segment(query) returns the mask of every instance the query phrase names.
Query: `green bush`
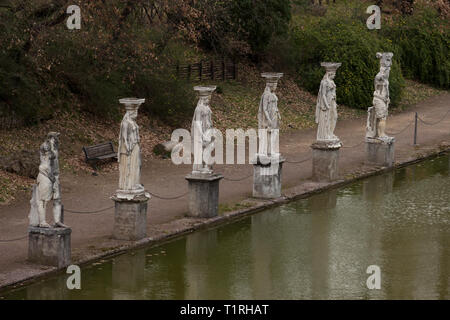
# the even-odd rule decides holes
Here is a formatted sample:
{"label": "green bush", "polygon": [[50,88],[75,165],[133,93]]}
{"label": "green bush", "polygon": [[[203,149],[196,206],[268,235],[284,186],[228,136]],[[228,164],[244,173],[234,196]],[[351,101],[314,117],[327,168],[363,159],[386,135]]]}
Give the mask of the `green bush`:
{"label": "green bush", "polygon": [[320,82],[325,72],[320,65],[321,61],[341,62],[342,66],[338,69],[335,80],[337,87],[337,97],[338,103],[347,105],[354,108],[367,109],[372,103],[374,87],[374,79],[379,70],[379,61],[376,57],[376,52],[389,51],[394,52],[393,64],[390,75],[390,93],[392,107],[400,102],[404,82],[395,48],[389,41],[380,39],[374,33],[369,31],[366,27],[351,20],[337,19],[326,17],[317,20],[304,26],[293,29],[291,42],[293,52],[295,52],[294,63],[299,76],[299,81],[302,86],[312,93],[317,94]]}
{"label": "green bush", "polygon": [[393,24],[385,26],[382,30],[384,38],[392,39],[398,48],[397,54],[402,66],[403,71],[406,77],[411,78],[443,88],[450,88],[450,37],[448,31],[448,22],[441,20],[436,11],[429,8],[419,11],[418,9],[416,14],[399,18]]}

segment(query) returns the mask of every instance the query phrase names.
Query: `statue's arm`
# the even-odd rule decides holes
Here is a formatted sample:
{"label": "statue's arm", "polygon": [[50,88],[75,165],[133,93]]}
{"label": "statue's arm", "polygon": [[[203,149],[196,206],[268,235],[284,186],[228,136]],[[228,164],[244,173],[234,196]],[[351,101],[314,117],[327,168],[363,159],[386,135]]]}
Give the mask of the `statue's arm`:
{"label": "statue's arm", "polygon": [[269,110],[269,106],[270,100],[269,102],[267,97],[264,97],[263,102],[263,111],[267,120],[270,122],[272,122],[272,118],[271,120],[268,110],[269,112],[268,108]]}
{"label": "statue's arm", "polygon": [[269,104],[267,100],[268,99],[264,99],[263,104],[263,111],[265,116],[268,121],[272,121],[271,120],[268,110]]}
{"label": "statue's arm", "polygon": [[387,81],[384,86],[384,89],[386,93],[386,103],[390,103],[390,97],[389,88],[389,84]]}
{"label": "statue's arm", "polygon": [[193,126],[195,131],[190,133],[192,134],[194,139],[196,138],[194,137],[200,137],[202,140],[203,142],[204,138],[204,134],[201,123],[201,113],[196,110],[194,115]]}
{"label": "statue's arm", "polygon": [[203,135],[203,141],[207,143],[209,143],[211,141],[212,135],[210,131],[211,130],[213,129],[211,114],[210,112],[207,119],[210,125],[209,127],[211,128],[207,129],[207,131],[202,133]]}
{"label": "statue's arm", "polygon": [[329,106],[327,97],[328,93],[328,87],[326,87],[325,90],[322,90],[322,102],[321,109],[324,111],[326,111],[330,109],[330,106]]}
{"label": "statue's arm", "polygon": [[127,122],[124,122],[122,125],[122,135],[121,139],[122,143],[124,143],[126,151],[129,156],[131,152],[130,148],[130,145],[128,140],[129,134],[128,132],[129,126]]}

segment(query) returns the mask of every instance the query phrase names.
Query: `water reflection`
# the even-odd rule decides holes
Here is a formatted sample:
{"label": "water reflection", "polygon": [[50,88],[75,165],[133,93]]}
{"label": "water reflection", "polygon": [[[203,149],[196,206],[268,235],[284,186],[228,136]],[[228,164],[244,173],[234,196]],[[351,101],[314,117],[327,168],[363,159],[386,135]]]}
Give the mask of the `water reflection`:
{"label": "water reflection", "polygon": [[362,182],[363,186],[363,194],[364,200],[368,201],[368,204],[372,205],[375,203],[382,203],[383,199],[385,195],[391,193],[394,187],[394,180],[395,172],[391,171],[384,174],[375,176]]}
{"label": "water reflection", "polygon": [[[185,237],[158,247],[136,251],[82,270],[82,291],[68,291],[65,286],[66,275],[55,277],[9,294],[5,298],[19,299],[273,299],[449,299],[450,255],[450,199],[449,157],[445,156],[364,180],[337,190],[332,190],[255,215],[227,226],[193,233]],[[371,265],[380,266],[382,274],[381,290],[368,290],[366,268]]]}
{"label": "water reflection", "polygon": [[69,293],[66,286],[66,280],[63,276],[50,281],[46,281],[42,282],[38,285],[30,286],[26,292],[26,299],[31,300],[65,300],[70,298]]}
{"label": "water reflection", "polygon": [[[184,274],[186,281],[186,286],[185,299],[200,299],[205,296],[209,296],[214,293],[214,285],[210,280],[209,266],[214,263],[215,258],[218,247],[218,240],[217,229],[214,229],[199,233],[194,233],[186,239],[186,258]],[[224,273],[224,278],[227,278]]]}
{"label": "water reflection", "polygon": [[112,298],[117,300],[122,299],[130,299],[139,298],[139,294],[144,286],[145,282],[145,272],[146,260],[145,251],[140,250],[127,255],[122,255],[115,258],[112,264]]}

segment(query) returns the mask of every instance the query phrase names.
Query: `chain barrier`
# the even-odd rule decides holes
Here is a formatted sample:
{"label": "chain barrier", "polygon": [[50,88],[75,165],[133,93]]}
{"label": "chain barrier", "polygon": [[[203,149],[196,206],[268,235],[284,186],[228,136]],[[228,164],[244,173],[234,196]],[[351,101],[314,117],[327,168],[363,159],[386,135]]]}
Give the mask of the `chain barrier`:
{"label": "chain barrier", "polygon": [[26,236],[18,238],[12,239],[0,239],[0,243],[4,243],[13,242],[26,239],[28,236],[27,234]]}
{"label": "chain barrier", "polygon": [[156,198],[163,200],[174,200],[179,199],[185,196],[190,192],[188,191],[181,195],[172,197],[166,197],[155,194],[151,192],[149,192],[149,194]]}
{"label": "chain barrier", "polygon": [[411,121],[408,125],[398,132],[394,133],[388,132],[387,131],[385,132],[389,135],[393,135],[392,136],[398,135],[402,133],[408,129],[414,122],[415,121]]}
{"label": "chain barrier", "polygon": [[290,161],[286,160],[286,163],[291,164],[298,164],[306,162],[313,159],[311,158],[313,157],[309,157],[309,158],[303,160],[297,161]]}
{"label": "chain barrier", "polygon": [[224,177],[224,180],[228,181],[237,182],[245,180],[253,176],[253,173],[249,175],[242,178],[238,178],[236,179]]}
{"label": "chain barrier", "polygon": [[423,124],[428,125],[435,125],[441,122],[445,119],[448,114],[450,114],[450,110],[448,110],[444,116],[439,120],[435,122],[428,122],[424,120],[419,116],[418,117],[418,118]]}
{"label": "chain barrier", "polygon": [[78,214],[92,214],[101,213],[111,209],[115,207],[113,206],[110,207],[98,210],[92,211],[77,211],[64,208],[64,212],[66,212]]}
{"label": "chain barrier", "polygon": [[343,149],[348,148],[348,149],[357,147],[365,143],[364,139],[363,141],[355,145],[351,146],[342,146]]}

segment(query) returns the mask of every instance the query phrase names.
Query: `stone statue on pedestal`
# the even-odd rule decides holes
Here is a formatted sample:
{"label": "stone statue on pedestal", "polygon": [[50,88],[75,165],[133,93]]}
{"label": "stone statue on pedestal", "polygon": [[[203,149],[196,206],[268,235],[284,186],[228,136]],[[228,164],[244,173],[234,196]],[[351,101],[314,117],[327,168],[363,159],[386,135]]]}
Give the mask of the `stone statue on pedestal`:
{"label": "stone statue on pedestal", "polygon": [[368,109],[368,115],[366,131],[366,138],[374,138],[382,140],[387,140],[391,139],[386,134],[385,130],[386,126],[386,122],[390,100],[389,95],[389,77],[393,54],[389,52],[382,53],[377,53],[376,56],[380,61],[380,72],[376,75],[374,83],[375,87],[373,102],[373,106]]}
{"label": "stone statue on pedestal", "polygon": [[55,132],[48,133],[46,141],[40,146],[40,160],[39,173],[37,178],[37,182],[33,187],[33,194],[31,202],[30,200],[31,208],[29,218],[31,227],[52,228],[46,221],[46,209],[49,202],[53,199],[53,209],[54,227],[67,228],[67,226],[63,224],[62,219],[61,186],[60,188],[59,173],[59,162],[58,158],[59,154],[59,133]]}
{"label": "stone statue on pedestal", "polygon": [[140,181],[141,169],[141,159],[140,142],[139,127],[136,121],[138,113],[138,109],[141,104],[145,102],[145,99],[125,98],[127,99],[119,99],[120,103],[124,104],[126,109],[126,113],[121,123],[119,139],[118,157],[120,177],[119,180],[119,189],[116,194],[120,198],[131,198],[135,195],[144,193],[144,188]]}
{"label": "stone statue on pedestal", "polygon": [[269,157],[279,155],[279,148],[274,143],[278,143],[279,135],[279,122],[281,118],[278,108],[278,98],[275,93],[278,81],[283,75],[283,73],[262,73],[261,76],[266,79],[266,87],[260,101],[258,113],[258,128],[260,129],[259,155],[264,155]]}
{"label": "stone statue on pedestal", "polygon": [[141,183],[141,154],[139,128],[138,124],[136,123],[139,106],[145,102],[145,99],[129,98],[119,99],[120,103],[125,105],[126,113],[123,118],[120,129],[118,153],[119,171],[119,189],[111,199],[115,202],[115,208],[113,238],[121,240],[139,240],[146,237],[147,227],[147,212],[148,200],[151,198],[149,193],[145,192],[144,186]]}
{"label": "stone statue on pedestal", "polygon": [[194,157],[194,161],[192,174],[213,174],[212,164],[208,163],[203,156],[205,149],[212,150],[214,147],[214,142],[212,138],[213,123],[212,118],[212,112],[210,108],[210,103],[212,94],[215,90],[217,86],[197,86],[193,89],[199,93],[199,100],[195,110],[191,127],[192,147]]}
{"label": "stone statue on pedestal", "polygon": [[340,144],[339,138],[334,133],[338,116],[336,98],[336,86],[333,80],[335,79],[336,71],[341,65],[341,63],[325,62],[320,63],[327,70],[321,82],[317,100],[315,120],[318,125],[317,136],[317,141],[323,142]]}

